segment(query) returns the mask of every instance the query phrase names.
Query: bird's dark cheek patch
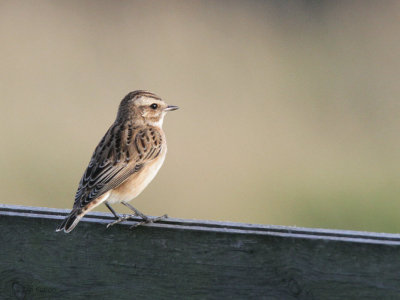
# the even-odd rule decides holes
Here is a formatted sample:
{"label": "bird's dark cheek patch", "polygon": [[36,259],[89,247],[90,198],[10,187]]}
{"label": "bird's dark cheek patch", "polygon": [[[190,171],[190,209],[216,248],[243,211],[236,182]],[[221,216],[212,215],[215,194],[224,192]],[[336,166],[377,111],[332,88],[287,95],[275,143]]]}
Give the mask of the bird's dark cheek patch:
{"label": "bird's dark cheek patch", "polygon": [[157,117],[151,117],[153,118],[149,118],[151,122],[155,123],[159,121],[159,118]]}

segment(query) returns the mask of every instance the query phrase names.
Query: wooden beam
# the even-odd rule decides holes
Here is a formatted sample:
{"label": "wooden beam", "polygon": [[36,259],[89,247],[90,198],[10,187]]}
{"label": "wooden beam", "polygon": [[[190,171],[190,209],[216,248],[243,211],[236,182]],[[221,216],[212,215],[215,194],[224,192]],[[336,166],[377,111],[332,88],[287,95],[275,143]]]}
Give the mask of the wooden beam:
{"label": "wooden beam", "polygon": [[48,208],[0,205],[0,299],[80,299],[89,298],[112,299],[220,299],[224,297],[231,299],[398,299],[400,294],[400,234],[392,234],[258,225],[223,222],[171,219],[130,230],[131,221],[106,229],[105,224],[113,220],[112,214],[92,213],[82,220],[78,227],[70,234],[56,233],[55,228],[68,211]]}

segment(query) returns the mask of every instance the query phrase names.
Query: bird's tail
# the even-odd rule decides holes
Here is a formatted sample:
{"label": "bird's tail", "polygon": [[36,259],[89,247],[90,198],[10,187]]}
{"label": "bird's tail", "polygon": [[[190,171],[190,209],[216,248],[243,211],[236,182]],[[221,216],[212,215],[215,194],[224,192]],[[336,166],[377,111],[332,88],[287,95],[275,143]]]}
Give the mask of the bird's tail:
{"label": "bird's tail", "polygon": [[56,232],[63,231],[66,233],[68,233],[74,229],[83,216],[80,209],[73,209],[70,213],[63,221],[58,227],[56,230]]}

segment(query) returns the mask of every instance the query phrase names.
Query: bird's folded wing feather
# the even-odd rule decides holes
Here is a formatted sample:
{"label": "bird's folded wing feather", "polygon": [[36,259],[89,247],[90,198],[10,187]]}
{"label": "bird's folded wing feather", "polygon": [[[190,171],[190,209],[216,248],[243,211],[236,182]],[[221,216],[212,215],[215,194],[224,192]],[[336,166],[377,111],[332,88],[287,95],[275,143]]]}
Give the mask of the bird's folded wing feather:
{"label": "bird's folded wing feather", "polygon": [[139,171],[149,162],[156,158],[161,153],[162,141],[163,137],[159,129],[155,127],[134,127],[129,122],[124,124],[120,123],[114,123],[107,132],[96,148],[93,154],[90,162],[81,180],[75,197],[74,208],[81,208],[108,191],[117,187],[127,179],[131,175]]}

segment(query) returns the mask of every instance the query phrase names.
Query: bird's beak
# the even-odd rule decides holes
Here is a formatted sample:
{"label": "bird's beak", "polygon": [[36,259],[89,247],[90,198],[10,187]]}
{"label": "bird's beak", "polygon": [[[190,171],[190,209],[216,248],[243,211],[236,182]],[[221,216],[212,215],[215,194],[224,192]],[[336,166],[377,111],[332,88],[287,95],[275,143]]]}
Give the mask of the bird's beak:
{"label": "bird's beak", "polygon": [[173,111],[179,109],[179,107],[178,106],[170,105],[169,105],[163,110],[168,111]]}

